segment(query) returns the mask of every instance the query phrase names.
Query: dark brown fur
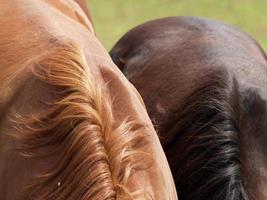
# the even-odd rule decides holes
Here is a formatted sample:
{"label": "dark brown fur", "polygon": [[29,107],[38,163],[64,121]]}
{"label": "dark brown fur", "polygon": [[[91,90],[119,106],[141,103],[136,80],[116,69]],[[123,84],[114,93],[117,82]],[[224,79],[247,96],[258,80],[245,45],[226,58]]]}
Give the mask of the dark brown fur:
{"label": "dark brown fur", "polygon": [[174,176],[180,200],[205,200],[209,199],[222,200],[228,200],[267,199],[267,175],[266,149],[267,131],[266,122],[267,68],[265,54],[258,44],[249,36],[236,28],[213,20],[191,17],[170,17],[149,22],[135,28],[122,37],[110,53],[114,61],[141,94],[160,137]]}

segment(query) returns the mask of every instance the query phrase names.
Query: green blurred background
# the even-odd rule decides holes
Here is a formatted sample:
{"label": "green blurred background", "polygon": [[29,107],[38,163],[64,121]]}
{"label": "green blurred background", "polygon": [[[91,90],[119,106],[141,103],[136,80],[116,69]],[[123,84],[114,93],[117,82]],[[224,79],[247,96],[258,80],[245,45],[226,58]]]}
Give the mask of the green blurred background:
{"label": "green blurred background", "polygon": [[267,50],[267,0],[89,0],[89,4],[93,15],[95,26],[98,37],[108,51],[122,35],[135,26],[149,20],[167,16],[203,16],[223,21],[237,26],[251,35],[262,45],[265,50]]}

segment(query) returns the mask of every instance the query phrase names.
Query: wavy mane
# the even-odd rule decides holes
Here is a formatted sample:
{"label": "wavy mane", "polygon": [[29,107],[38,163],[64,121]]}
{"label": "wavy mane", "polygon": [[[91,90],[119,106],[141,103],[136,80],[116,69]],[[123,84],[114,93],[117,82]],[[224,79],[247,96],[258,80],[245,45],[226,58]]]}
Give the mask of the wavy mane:
{"label": "wavy mane", "polygon": [[148,143],[147,138],[141,134],[143,125],[138,124],[126,121],[119,123],[114,121],[112,113],[112,104],[107,90],[104,83],[99,85],[99,80],[96,80],[85,61],[84,56],[80,49],[76,46],[70,43],[59,45],[33,65],[32,72],[36,78],[50,86],[60,97],[53,102],[48,102],[48,109],[35,113],[30,116],[25,116],[19,115],[13,116],[13,121],[17,131],[12,134],[18,142],[18,150],[23,156],[33,158],[41,158],[52,155],[58,155],[61,159],[57,160],[46,172],[34,176],[27,188],[30,198],[52,200],[58,199],[85,200],[92,199],[96,200],[111,199],[151,199],[151,197],[141,188],[133,192],[127,185],[129,178],[137,171],[149,167],[142,164],[150,156],[144,152],[137,150]]}

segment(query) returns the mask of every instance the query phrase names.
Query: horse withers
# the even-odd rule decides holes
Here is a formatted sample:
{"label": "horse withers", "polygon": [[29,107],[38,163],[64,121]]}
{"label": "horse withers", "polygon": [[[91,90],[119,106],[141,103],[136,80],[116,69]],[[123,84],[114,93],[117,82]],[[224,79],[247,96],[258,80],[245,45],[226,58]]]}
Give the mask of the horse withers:
{"label": "horse withers", "polygon": [[140,93],[143,98],[149,115],[157,129],[174,177],[180,200],[249,200],[267,200],[267,194],[267,106],[267,68],[266,55],[257,42],[245,33],[232,26],[213,20],[194,17],[171,17],[147,22],[131,30],[120,39],[110,52],[111,57],[116,64]]}
{"label": "horse withers", "polygon": [[[134,87],[127,80],[111,60],[108,54],[96,38],[90,21],[84,11],[89,12],[85,6],[81,7],[73,0],[11,0],[0,2],[0,141],[0,200],[21,200],[36,199],[55,200],[64,199],[73,200],[150,199],[165,199],[176,200],[177,196],[167,161],[157,136],[146,112],[141,98]],[[86,2],[78,0],[81,6]]]}

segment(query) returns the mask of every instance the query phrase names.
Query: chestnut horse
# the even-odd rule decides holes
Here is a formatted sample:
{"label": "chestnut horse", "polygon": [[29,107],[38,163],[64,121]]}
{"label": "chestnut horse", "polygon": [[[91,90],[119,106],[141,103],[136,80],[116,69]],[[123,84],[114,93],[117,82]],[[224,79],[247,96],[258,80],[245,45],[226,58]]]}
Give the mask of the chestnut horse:
{"label": "chestnut horse", "polygon": [[60,0],[9,0],[0,2],[0,121],[0,200],[9,200],[43,199],[48,200],[66,199],[71,200],[152,199],[159,199],[178,200],[168,164],[158,138],[147,114],[142,100],[135,88],[130,84],[117,67],[113,63],[108,54],[96,38],[89,17],[90,13],[86,6],[86,1]]}
{"label": "chestnut horse", "polygon": [[266,55],[258,44],[251,37],[234,27],[212,20],[193,17],[170,17],[149,22],[136,27],[123,36],[114,47],[110,53],[113,60],[139,92],[143,98],[149,114],[158,132],[175,180],[177,192],[180,200],[267,200],[267,194],[267,106],[267,68]]}

